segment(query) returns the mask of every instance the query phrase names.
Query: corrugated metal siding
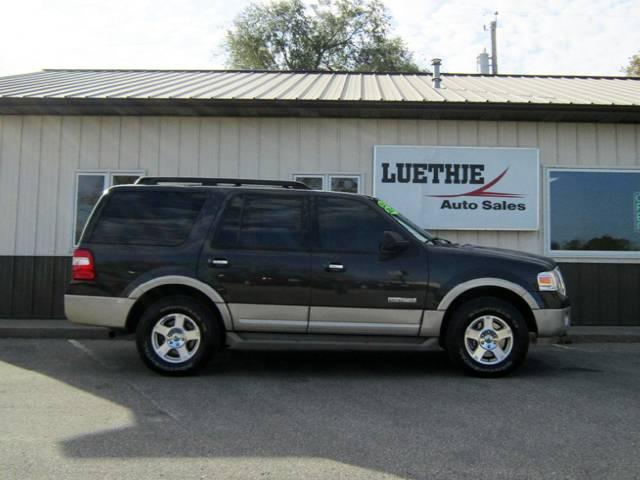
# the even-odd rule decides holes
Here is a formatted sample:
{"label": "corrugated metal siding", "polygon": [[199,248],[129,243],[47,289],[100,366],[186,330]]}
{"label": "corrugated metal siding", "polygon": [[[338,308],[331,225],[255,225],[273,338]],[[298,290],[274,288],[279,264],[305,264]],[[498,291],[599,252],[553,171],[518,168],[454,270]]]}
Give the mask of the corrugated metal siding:
{"label": "corrugated metal siding", "polygon": [[561,268],[566,282],[569,295],[572,301],[572,309],[573,323],[577,325],[640,325],[640,297],[637,293],[640,287],[640,264],[631,264],[609,263],[605,264],[585,263],[561,263]]}
{"label": "corrugated metal siding", "polygon": [[640,105],[640,80],[626,77],[483,76],[459,74],[443,74],[442,88],[433,89],[431,74],[383,73],[328,73],[238,71],[68,70],[45,70],[45,71],[0,78],[0,98],[81,98],[174,99],[320,101],[417,102],[515,103],[592,105]]}
{"label": "corrugated metal siding", "polygon": [[70,257],[52,256],[0,256],[0,318],[64,318],[64,291],[70,279]]}
{"label": "corrugated metal siding", "polygon": [[[442,120],[251,118],[193,117],[0,116],[0,205],[2,209],[2,227],[0,231],[0,255],[69,255],[72,245],[75,175],[79,169],[106,169],[143,170],[149,175],[185,175],[258,177],[268,179],[290,179],[293,172],[359,173],[363,174],[364,192],[371,193],[373,145],[382,144],[538,147],[543,166],[640,166],[640,126],[624,124],[595,124],[516,122],[486,122]],[[539,253],[543,251],[543,228],[538,232],[437,232],[455,241],[520,249]]]}

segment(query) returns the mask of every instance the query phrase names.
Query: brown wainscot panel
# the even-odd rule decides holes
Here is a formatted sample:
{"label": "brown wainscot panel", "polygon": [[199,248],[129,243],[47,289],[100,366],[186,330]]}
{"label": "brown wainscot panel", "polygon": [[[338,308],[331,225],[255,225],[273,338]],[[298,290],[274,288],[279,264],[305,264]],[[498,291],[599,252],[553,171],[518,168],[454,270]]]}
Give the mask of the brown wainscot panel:
{"label": "brown wainscot panel", "polygon": [[0,318],[9,318],[22,319],[26,318],[43,319],[64,319],[63,297],[66,286],[70,279],[70,257],[62,256],[0,256]]}
{"label": "brown wainscot panel", "polygon": [[560,267],[566,282],[572,305],[572,325],[631,325],[640,326],[640,264],[606,263],[560,263]]}

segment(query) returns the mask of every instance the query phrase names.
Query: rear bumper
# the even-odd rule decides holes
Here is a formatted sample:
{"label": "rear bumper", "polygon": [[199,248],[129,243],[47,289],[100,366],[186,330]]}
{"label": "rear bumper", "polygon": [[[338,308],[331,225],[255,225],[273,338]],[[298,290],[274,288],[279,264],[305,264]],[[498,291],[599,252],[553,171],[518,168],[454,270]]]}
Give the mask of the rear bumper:
{"label": "rear bumper", "polygon": [[570,307],[566,307],[561,309],[545,309],[533,310],[539,337],[550,337],[561,336],[566,334],[571,322],[570,317]]}
{"label": "rear bumper", "polygon": [[74,323],[120,329],[125,328],[127,319],[129,312],[135,301],[135,299],[112,297],[77,295],[66,294],[64,298],[65,314],[68,320]]}

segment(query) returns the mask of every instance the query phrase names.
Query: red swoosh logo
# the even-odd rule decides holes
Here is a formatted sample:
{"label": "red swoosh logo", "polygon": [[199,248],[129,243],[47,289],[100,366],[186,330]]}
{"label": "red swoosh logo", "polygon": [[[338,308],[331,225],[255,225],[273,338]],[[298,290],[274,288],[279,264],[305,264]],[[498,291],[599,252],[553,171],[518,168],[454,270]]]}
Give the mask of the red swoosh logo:
{"label": "red swoosh logo", "polygon": [[505,175],[510,167],[507,167],[503,172],[490,182],[481,187],[466,193],[459,194],[441,195],[427,195],[430,197],[448,198],[465,196],[486,197],[511,198],[523,198],[523,195],[519,194],[506,193],[498,192],[490,192],[489,189],[499,182]]}

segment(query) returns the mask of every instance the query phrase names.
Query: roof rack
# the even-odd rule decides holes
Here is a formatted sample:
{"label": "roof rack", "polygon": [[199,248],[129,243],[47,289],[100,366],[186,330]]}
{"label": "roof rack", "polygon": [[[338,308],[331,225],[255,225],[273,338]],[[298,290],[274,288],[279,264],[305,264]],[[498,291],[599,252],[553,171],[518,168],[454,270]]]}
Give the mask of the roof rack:
{"label": "roof rack", "polygon": [[245,179],[237,178],[216,178],[194,177],[140,177],[135,183],[139,185],[151,185],[178,184],[186,186],[231,186],[235,187],[250,186],[261,186],[301,190],[311,190],[308,186],[300,182],[292,181],[270,180]]}

